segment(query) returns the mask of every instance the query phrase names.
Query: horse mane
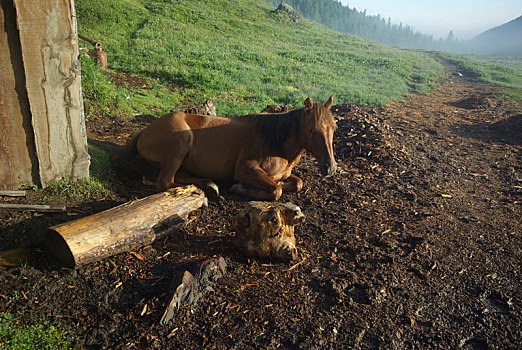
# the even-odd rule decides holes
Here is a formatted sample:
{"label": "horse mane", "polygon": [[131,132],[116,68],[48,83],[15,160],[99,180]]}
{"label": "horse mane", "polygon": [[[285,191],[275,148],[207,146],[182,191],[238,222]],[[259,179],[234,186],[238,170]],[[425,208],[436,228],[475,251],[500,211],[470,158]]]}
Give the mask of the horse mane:
{"label": "horse mane", "polygon": [[[269,152],[282,153],[282,146],[287,139],[293,136],[298,136],[302,125],[302,120],[305,113],[304,108],[300,108],[283,113],[267,113],[253,114],[240,117],[236,117],[247,123],[253,123],[258,131],[263,141],[267,146]],[[334,120],[329,113],[322,112],[325,106],[321,103],[315,103],[310,112],[312,118],[317,125],[322,124],[331,126],[335,129],[337,128]]]}
{"label": "horse mane", "polygon": [[301,120],[304,113],[304,108],[296,109],[288,112],[282,113],[253,114],[240,117],[245,122],[254,124],[262,139],[267,146],[269,152],[282,152],[282,145],[290,137],[298,135],[301,125]]}

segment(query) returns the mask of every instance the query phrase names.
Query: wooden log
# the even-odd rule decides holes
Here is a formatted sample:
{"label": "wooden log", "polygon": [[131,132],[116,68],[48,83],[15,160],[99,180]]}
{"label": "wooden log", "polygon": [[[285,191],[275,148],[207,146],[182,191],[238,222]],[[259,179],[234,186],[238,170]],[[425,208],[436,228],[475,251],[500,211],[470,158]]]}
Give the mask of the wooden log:
{"label": "wooden log", "polygon": [[157,236],[169,231],[169,228],[185,219],[189,213],[207,204],[207,200],[203,192],[192,185],[159,193],[121,205],[100,213],[51,227],[46,232],[46,242],[49,249],[65,266],[73,268],[94,262],[110,256],[152,243]]}

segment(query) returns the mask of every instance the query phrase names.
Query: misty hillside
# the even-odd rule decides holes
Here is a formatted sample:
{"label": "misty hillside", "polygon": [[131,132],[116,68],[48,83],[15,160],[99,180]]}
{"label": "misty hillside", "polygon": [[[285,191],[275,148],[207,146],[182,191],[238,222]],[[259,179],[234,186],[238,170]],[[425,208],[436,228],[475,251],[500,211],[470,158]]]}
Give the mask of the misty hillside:
{"label": "misty hillside", "polygon": [[522,15],[516,19],[500,26],[488,30],[478,35],[469,42],[469,51],[476,54],[497,55],[522,55]]}
{"label": "misty hillside", "polygon": [[384,45],[393,46],[398,46],[404,48],[418,48],[436,50],[457,51],[459,46],[452,33],[448,35],[445,39],[436,39],[431,35],[424,34],[414,30],[413,28],[406,24],[401,23],[397,24],[393,23],[391,18],[385,18],[378,15],[370,15],[366,13],[366,10],[362,11],[344,5],[336,0],[266,0],[276,7],[281,3],[285,3],[291,6],[306,18],[310,19],[338,32],[346,33],[354,35],[377,42]]}

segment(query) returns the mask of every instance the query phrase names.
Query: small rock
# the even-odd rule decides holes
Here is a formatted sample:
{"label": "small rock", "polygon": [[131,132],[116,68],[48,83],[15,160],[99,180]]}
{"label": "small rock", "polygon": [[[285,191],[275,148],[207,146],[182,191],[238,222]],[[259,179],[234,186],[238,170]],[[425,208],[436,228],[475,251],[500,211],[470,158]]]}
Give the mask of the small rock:
{"label": "small rock", "polygon": [[301,17],[295,9],[294,9],[289,5],[285,3],[281,3],[277,9],[277,11],[285,11],[291,21],[296,23],[300,21],[301,19]]}

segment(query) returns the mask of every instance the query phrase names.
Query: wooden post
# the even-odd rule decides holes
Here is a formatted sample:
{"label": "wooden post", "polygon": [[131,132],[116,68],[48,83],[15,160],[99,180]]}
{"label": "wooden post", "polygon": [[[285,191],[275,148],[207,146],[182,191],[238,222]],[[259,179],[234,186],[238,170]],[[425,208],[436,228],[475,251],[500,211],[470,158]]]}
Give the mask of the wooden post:
{"label": "wooden post", "polygon": [[49,249],[64,265],[72,268],[91,263],[116,254],[135,248],[152,243],[157,237],[182,220],[191,212],[207,204],[207,200],[203,192],[191,185],[186,187],[173,189],[172,191],[162,192],[124,204],[97,214],[54,226],[49,228],[46,234],[46,242]]}
{"label": "wooden post", "polygon": [[43,188],[65,176],[75,179],[88,176],[90,160],[87,150],[87,143],[81,93],[79,54],[74,7],[74,0],[14,0],[26,77],[26,86],[32,117],[36,150],[39,162],[39,175]]}
{"label": "wooden post", "polygon": [[38,183],[38,162],[34,146],[34,136],[31,124],[31,117],[29,104],[25,87],[25,81],[24,68],[21,53],[20,41],[17,28],[16,13],[12,0],[0,0],[0,139],[0,189],[15,189],[24,184]]}
{"label": "wooden post", "polygon": [[43,188],[65,176],[74,179],[88,177],[90,159],[87,150],[87,141],[82,102],[74,0],[0,0],[0,126],[0,189],[15,189],[24,184],[41,184]]}

